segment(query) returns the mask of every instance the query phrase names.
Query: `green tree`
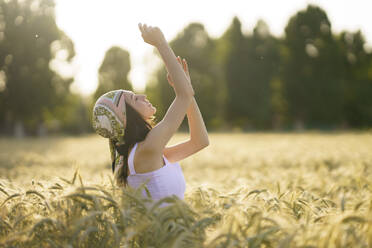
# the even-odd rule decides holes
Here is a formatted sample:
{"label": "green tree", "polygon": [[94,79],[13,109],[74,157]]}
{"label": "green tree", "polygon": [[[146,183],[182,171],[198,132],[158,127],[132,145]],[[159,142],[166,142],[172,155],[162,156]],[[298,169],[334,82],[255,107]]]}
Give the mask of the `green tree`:
{"label": "green tree", "polygon": [[226,82],[227,93],[225,118],[229,121],[232,126],[242,128],[251,128],[253,124],[252,121],[252,116],[250,116],[250,110],[247,106],[247,97],[252,91],[252,87],[248,84],[249,80],[249,76],[247,73],[247,66],[249,63],[249,56],[246,37],[243,34],[241,30],[241,21],[235,16],[232,23],[222,36],[220,42],[223,49],[223,57],[224,79]]}
{"label": "green tree", "polygon": [[16,123],[20,123],[26,127],[30,132],[34,132],[41,123],[44,122],[46,114],[52,112],[55,107],[63,102],[65,97],[69,92],[69,87],[72,82],[72,78],[63,78],[49,67],[51,60],[53,60],[58,52],[62,51],[66,54],[65,59],[68,63],[74,57],[75,53],[72,41],[58,28],[55,22],[54,3],[52,0],[44,0],[36,1],[28,0],[22,1],[10,0],[0,2],[0,118],[1,126],[8,127],[7,132]]}
{"label": "green tree", "polygon": [[246,89],[244,103],[247,114],[253,126],[258,129],[266,128],[265,129],[271,128],[275,112],[278,112],[278,106],[272,103],[272,96],[274,89],[272,89],[272,81],[279,76],[279,64],[280,60],[279,53],[279,41],[270,34],[269,28],[265,22],[261,20],[259,20],[253,31],[253,34],[246,37],[247,56],[246,60],[244,76],[246,80],[244,89]]}
{"label": "green tree", "polygon": [[133,90],[132,84],[128,81],[128,75],[131,68],[130,63],[130,56],[129,52],[119,47],[115,46],[109,49],[106,53],[103,61],[99,69],[99,81],[98,86],[94,94],[94,99],[96,100],[103,94],[109,91],[118,89]]}
{"label": "green tree", "polygon": [[310,127],[327,127],[337,125],[342,119],[342,89],[340,80],[338,55],[339,55],[336,44],[331,32],[331,24],[325,12],[317,6],[309,5],[306,10],[300,11],[290,19],[285,29],[285,44],[287,48],[285,60],[283,77],[285,96],[288,102],[288,108],[292,121],[302,126],[306,124]]}
{"label": "green tree", "polygon": [[360,30],[354,33],[348,32],[342,32],[338,38],[339,46],[341,51],[342,57],[340,60],[342,63],[340,70],[342,74],[343,90],[343,96],[344,104],[343,102],[344,114],[344,123],[347,127],[364,128],[372,125],[372,65],[372,54],[367,53],[364,48],[365,44],[365,40]]}

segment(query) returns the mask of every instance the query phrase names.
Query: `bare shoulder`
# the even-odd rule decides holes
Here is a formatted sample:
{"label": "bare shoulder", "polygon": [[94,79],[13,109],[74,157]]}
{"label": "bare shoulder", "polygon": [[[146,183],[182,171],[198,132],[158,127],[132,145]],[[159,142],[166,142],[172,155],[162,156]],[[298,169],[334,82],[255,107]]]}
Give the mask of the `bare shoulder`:
{"label": "bare shoulder", "polygon": [[139,142],[137,146],[134,156],[133,160],[133,164],[135,168],[136,173],[145,173],[153,171],[162,167],[162,154],[158,154],[153,151],[149,152],[149,150],[145,148],[144,143],[145,142]]}

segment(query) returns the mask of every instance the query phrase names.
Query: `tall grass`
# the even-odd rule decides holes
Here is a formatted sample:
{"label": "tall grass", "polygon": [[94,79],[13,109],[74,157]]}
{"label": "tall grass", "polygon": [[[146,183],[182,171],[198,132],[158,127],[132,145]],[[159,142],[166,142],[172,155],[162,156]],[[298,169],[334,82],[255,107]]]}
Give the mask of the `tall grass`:
{"label": "tall grass", "polygon": [[[210,147],[180,162],[185,175],[187,186],[184,202],[173,195],[153,203],[150,198],[143,198],[141,192],[145,184],[137,189],[119,188],[113,183],[106,140],[93,136],[18,140],[0,139],[0,247],[372,247],[372,241],[372,135],[365,133],[343,133],[325,134],[313,133],[291,134],[262,134],[210,134]],[[184,135],[176,135],[170,144],[189,138]],[[169,205],[158,207],[164,202]]]}

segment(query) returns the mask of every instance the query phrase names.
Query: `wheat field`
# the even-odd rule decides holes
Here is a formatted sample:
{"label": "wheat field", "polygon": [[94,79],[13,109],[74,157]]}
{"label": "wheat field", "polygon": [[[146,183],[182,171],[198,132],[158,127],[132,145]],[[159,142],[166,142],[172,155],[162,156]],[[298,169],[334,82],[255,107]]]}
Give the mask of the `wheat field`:
{"label": "wheat field", "polygon": [[[108,145],[106,140],[96,135],[72,137],[28,138],[21,140],[6,138],[0,138],[0,247],[189,247],[372,247],[372,134],[367,132],[349,132],[329,133],[308,132],[304,133],[215,133],[210,134],[210,146],[180,162],[186,181],[186,190],[184,202],[175,197],[168,197],[161,200],[152,208],[145,207],[145,203],[152,200],[141,198],[140,189],[120,189],[113,183]],[[176,134],[168,144],[174,144],[188,138],[187,134]],[[162,208],[156,207],[163,202],[168,202],[169,206]]]}

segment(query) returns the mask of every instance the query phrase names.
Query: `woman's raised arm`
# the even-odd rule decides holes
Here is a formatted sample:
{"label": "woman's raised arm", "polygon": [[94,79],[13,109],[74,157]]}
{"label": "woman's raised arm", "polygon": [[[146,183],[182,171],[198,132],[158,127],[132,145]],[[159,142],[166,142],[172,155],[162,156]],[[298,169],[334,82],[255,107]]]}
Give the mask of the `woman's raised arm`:
{"label": "woman's raised arm", "polygon": [[139,24],[139,27],[141,31],[143,38],[145,42],[154,46],[157,48],[171,77],[172,77],[174,84],[174,88],[176,95],[180,95],[192,96],[194,95],[194,91],[191,84],[187,78],[184,72],[182,66],[178,62],[176,57],[173,51],[168,44],[163,34],[159,28],[150,26]]}
{"label": "woman's raised arm", "polygon": [[149,27],[139,24],[143,39],[147,43],[153,45],[158,49],[169,72],[173,80],[176,97],[168,109],[163,119],[153,128],[148,133],[141,147],[142,155],[145,155],[149,158],[153,158],[162,154],[165,147],[168,142],[178,129],[184,118],[194,95],[194,91],[191,84],[183,70],[182,66],[178,62],[172,50],[166,41],[160,29],[156,27]]}

